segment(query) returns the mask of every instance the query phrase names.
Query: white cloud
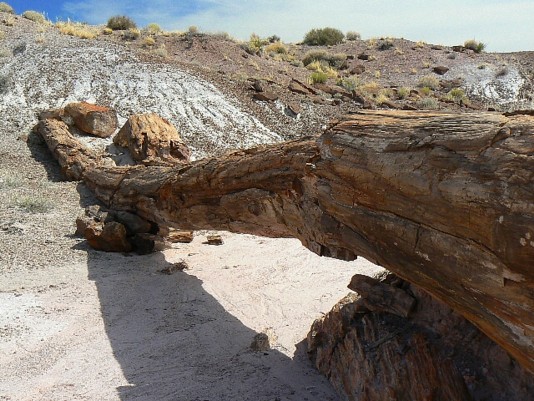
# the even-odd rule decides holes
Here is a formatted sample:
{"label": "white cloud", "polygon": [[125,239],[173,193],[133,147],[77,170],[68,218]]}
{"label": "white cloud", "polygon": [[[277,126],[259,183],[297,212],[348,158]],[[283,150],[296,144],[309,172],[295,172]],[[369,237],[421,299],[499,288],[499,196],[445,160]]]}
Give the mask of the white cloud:
{"label": "white cloud", "polygon": [[76,15],[92,23],[103,23],[112,14],[123,13],[133,17],[141,26],[151,22],[157,22],[166,29],[184,29],[193,24],[208,32],[225,31],[240,39],[247,39],[253,31],[262,36],[276,34],[286,41],[300,41],[308,30],[315,27],[331,26],[346,31],[351,30],[360,32],[364,37],[383,36],[392,36],[450,45],[463,43],[465,39],[474,38],[488,43],[490,51],[534,50],[531,18],[534,13],[534,1],[509,1],[453,0],[439,4],[420,0],[391,1],[383,0],[342,0],[326,2],[312,2],[301,0],[240,0],[202,0],[192,1],[154,0],[148,3],[122,0],[116,1],[88,0],[83,3],[70,2],[65,5],[65,9],[76,11]]}

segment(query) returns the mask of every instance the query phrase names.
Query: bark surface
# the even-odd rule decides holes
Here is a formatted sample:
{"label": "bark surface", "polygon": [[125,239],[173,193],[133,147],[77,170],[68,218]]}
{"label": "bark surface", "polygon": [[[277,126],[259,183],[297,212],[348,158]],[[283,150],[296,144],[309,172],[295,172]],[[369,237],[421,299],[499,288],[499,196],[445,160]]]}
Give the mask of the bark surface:
{"label": "bark surface", "polygon": [[421,287],[459,312],[505,349],[530,371],[534,371],[534,130],[534,117],[526,115],[505,116],[495,113],[458,114],[429,112],[369,111],[344,116],[318,137],[234,152],[221,158],[200,160],[187,165],[159,166],[107,167],[102,159],[74,139],[63,122],[50,119],[40,121],[38,129],[69,178],[84,181],[110,208],[131,211],[162,226],[171,226],[183,229],[216,229],[276,237],[297,237],[311,250],[321,255],[350,260],[359,255],[387,268],[406,280]]}

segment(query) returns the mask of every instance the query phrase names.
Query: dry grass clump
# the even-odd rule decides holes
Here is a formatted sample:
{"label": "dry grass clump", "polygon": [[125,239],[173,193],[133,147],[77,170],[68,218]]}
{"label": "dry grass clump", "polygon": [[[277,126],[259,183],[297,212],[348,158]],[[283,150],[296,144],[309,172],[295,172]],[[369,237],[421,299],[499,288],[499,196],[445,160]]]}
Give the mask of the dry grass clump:
{"label": "dry grass clump", "polygon": [[46,18],[44,14],[36,11],[30,10],[23,12],[22,17],[23,17],[32,21],[40,24],[44,24],[46,22]]}
{"label": "dry grass clump", "polygon": [[122,38],[126,40],[131,40],[131,41],[135,40],[139,38],[141,34],[140,30],[136,28],[131,28],[123,32],[122,33]]}
{"label": "dry grass clump", "polygon": [[408,98],[410,94],[410,89],[405,87],[399,87],[397,91],[397,97],[402,100]]}
{"label": "dry grass clump", "polygon": [[264,49],[266,53],[286,54],[288,53],[288,49],[287,48],[282,42],[278,41],[267,45]]}
{"label": "dry grass clump", "polygon": [[346,63],[347,55],[343,53],[331,54],[324,50],[312,50],[307,52],[302,60],[303,64],[307,66],[315,62],[319,62],[327,65],[333,68],[337,69],[341,68]]}
{"label": "dry grass clump", "polygon": [[460,88],[453,88],[447,93],[446,98],[447,99],[453,101],[458,104],[464,104],[469,101],[464,91]]}
{"label": "dry grass clump", "polygon": [[110,35],[114,32],[113,31],[111,28],[105,27],[102,30],[102,34],[106,35]]}
{"label": "dry grass clump", "polygon": [[130,17],[123,15],[117,15],[109,18],[106,25],[109,28],[113,30],[124,30],[133,29],[137,28],[136,24]]}
{"label": "dry grass clump", "polygon": [[53,205],[50,200],[40,195],[34,196],[26,196],[22,197],[17,200],[16,205],[20,208],[29,213],[44,213],[48,212],[53,209]]}
{"label": "dry grass clump", "polygon": [[98,36],[99,33],[97,29],[81,23],[68,21],[66,22],[58,22],[55,24],[59,31],[63,34],[80,38],[85,39],[93,39]]}
{"label": "dry grass clump", "polygon": [[348,41],[354,41],[361,40],[361,36],[360,33],[353,31],[348,31],[346,34],[345,39]]}
{"label": "dry grass clump", "polygon": [[4,2],[0,2],[0,12],[3,12],[7,13],[14,14],[14,9],[8,3]]}
{"label": "dry grass clump", "polygon": [[153,53],[158,56],[163,58],[167,58],[168,56],[168,52],[164,44],[163,44],[158,48],[153,50]]}
{"label": "dry grass clump", "polygon": [[355,77],[352,77],[348,78],[343,78],[338,80],[337,84],[345,89],[350,92],[354,91],[355,90],[359,87],[360,83],[360,81]]}
{"label": "dry grass clump", "polygon": [[161,33],[162,31],[162,30],[159,24],[155,23],[151,23],[147,25],[144,30],[146,33],[155,35]]}
{"label": "dry grass clump", "polygon": [[156,40],[151,36],[148,36],[144,38],[142,44],[145,47],[151,47],[155,45],[156,44]]}
{"label": "dry grass clump", "polygon": [[427,87],[433,90],[435,90],[439,88],[440,84],[439,79],[431,75],[428,75],[421,78],[418,83],[418,87]]}
{"label": "dry grass clump", "polygon": [[417,108],[422,109],[430,110],[434,110],[439,108],[439,103],[437,99],[433,97],[424,97],[417,101],[416,104]]}
{"label": "dry grass clump", "polygon": [[476,53],[480,53],[484,50],[486,46],[484,43],[474,40],[476,39],[471,39],[464,42],[464,47],[468,49],[472,50]]}

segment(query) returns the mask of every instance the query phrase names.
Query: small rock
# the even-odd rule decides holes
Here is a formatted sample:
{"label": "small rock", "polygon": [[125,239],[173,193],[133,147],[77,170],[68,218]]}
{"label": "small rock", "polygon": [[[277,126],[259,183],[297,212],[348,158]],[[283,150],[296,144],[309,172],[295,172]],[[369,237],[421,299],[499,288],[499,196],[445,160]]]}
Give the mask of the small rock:
{"label": "small rock", "polygon": [[449,68],[444,66],[436,66],[433,68],[433,72],[439,75],[443,75],[447,73],[449,70]]}
{"label": "small rock", "polygon": [[356,57],[360,60],[367,61],[370,59],[370,55],[363,53],[359,55]]}
{"label": "small rock", "polygon": [[262,92],[264,91],[264,87],[262,81],[258,80],[255,80],[252,85],[252,88],[257,92]]}
{"label": "small rock", "polygon": [[254,337],[250,347],[253,351],[263,352],[267,351],[271,348],[268,335],[264,333],[259,333],[254,336]]}
{"label": "small rock", "polygon": [[221,245],[224,243],[222,237],[219,235],[207,235],[207,244],[212,245]]}
{"label": "small rock", "polygon": [[78,103],[70,103],[65,108],[65,113],[71,116],[76,127],[86,133],[100,137],[106,138],[112,135],[118,127],[118,120],[115,111],[107,107],[100,106],[84,102],[80,102]]}
{"label": "small rock", "polygon": [[182,271],[190,269],[189,268],[188,264],[183,260],[178,261],[178,262],[171,264],[167,267],[159,271],[161,272],[161,273],[170,275],[179,271]]}
{"label": "small rock", "polygon": [[359,75],[365,72],[365,67],[361,64],[356,64],[350,71],[350,73],[355,75]]}
{"label": "small rock", "polygon": [[253,94],[253,99],[261,101],[274,101],[278,99],[278,95],[275,94],[271,92],[265,91],[261,92],[258,92]]}
{"label": "small rock", "polygon": [[295,102],[288,102],[286,109],[295,116],[296,116],[302,113],[302,110],[299,104]]}
{"label": "small rock", "polygon": [[169,229],[168,233],[167,234],[163,236],[166,240],[172,243],[189,243],[193,241],[194,234],[193,231],[181,230]]}

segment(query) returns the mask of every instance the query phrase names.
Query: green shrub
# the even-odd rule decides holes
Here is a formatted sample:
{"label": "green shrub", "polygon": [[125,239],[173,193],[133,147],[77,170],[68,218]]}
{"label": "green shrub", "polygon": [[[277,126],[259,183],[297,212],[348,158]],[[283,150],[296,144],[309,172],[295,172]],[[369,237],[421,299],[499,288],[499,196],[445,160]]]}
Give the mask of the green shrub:
{"label": "green shrub", "polygon": [[468,100],[466,95],[464,91],[460,88],[452,88],[448,93],[446,97],[446,98],[455,102],[455,103],[462,104],[466,102]]}
{"label": "green shrub", "polygon": [[269,45],[269,41],[265,39],[260,38],[258,34],[252,33],[249,41],[243,44],[242,43],[242,48],[248,53],[254,55],[260,54],[262,50],[263,46]]}
{"label": "green shrub", "polygon": [[120,15],[116,15],[118,16],[113,16],[108,19],[106,26],[111,29],[114,30],[123,30],[134,29],[137,27],[135,22],[130,18],[128,16]]}
{"label": "green shrub", "polygon": [[199,30],[197,26],[196,26],[193,25],[188,27],[188,33],[194,35],[194,34],[198,34],[199,32]]}
{"label": "green shrub", "polygon": [[361,36],[360,33],[353,31],[349,31],[346,33],[346,37],[345,37],[347,41],[354,41],[361,40]]}
{"label": "green shrub", "polygon": [[326,73],[319,71],[315,71],[310,75],[310,79],[309,79],[312,84],[319,83],[324,83],[328,80],[328,76]]}
{"label": "green shrub", "polygon": [[481,53],[484,50],[486,46],[484,43],[477,41],[473,39],[471,39],[464,42],[464,47],[468,49],[472,50],[477,53]]}
{"label": "green shrub", "polygon": [[22,15],[23,17],[32,21],[38,23],[42,24],[46,22],[46,18],[45,18],[44,14],[36,11],[28,10],[29,11],[25,11]]}
{"label": "green shrub", "polygon": [[419,91],[422,95],[427,96],[431,95],[433,91],[430,87],[427,86],[425,86],[421,88],[420,89]]}
{"label": "green shrub", "polygon": [[14,14],[14,10],[8,3],[4,2],[0,2],[0,12],[11,13],[9,14]]}
{"label": "green shrub", "polygon": [[160,26],[156,23],[150,23],[145,27],[145,31],[150,34],[157,34],[162,32],[162,30]]}
{"label": "green shrub", "polygon": [[399,99],[406,99],[410,94],[410,89],[405,87],[399,87],[397,91],[397,95]]}
{"label": "green shrub", "polygon": [[419,109],[423,109],[432,110],[438,109],[439,105],[439,104],[436,98],[430,97],[425,97],[417,101],[416,105]]}
{"label": "green shrub", "polygon": [[351,92],[357,89],[360,83],[358,79],[353,77],[349,78],[343,78],[338,80],[337,84],[345,89],[350,92]]}
{"label": "green shrub", "polygon": [[344,38],[344,34],[338,29],[327,27],[325,28],[317,29],[313,29],[308,32],[305,36],[303,42],[304,44],[312,46],[329,45],[334,45],[338,44],[342,42]]}
{"label": "green shrub", "polygon": [[433,90],[435,90],[439,88],[440,84],[439,79],[431,75],[428,75],[421,78],[418,83],[418,87],[427,87]]}

